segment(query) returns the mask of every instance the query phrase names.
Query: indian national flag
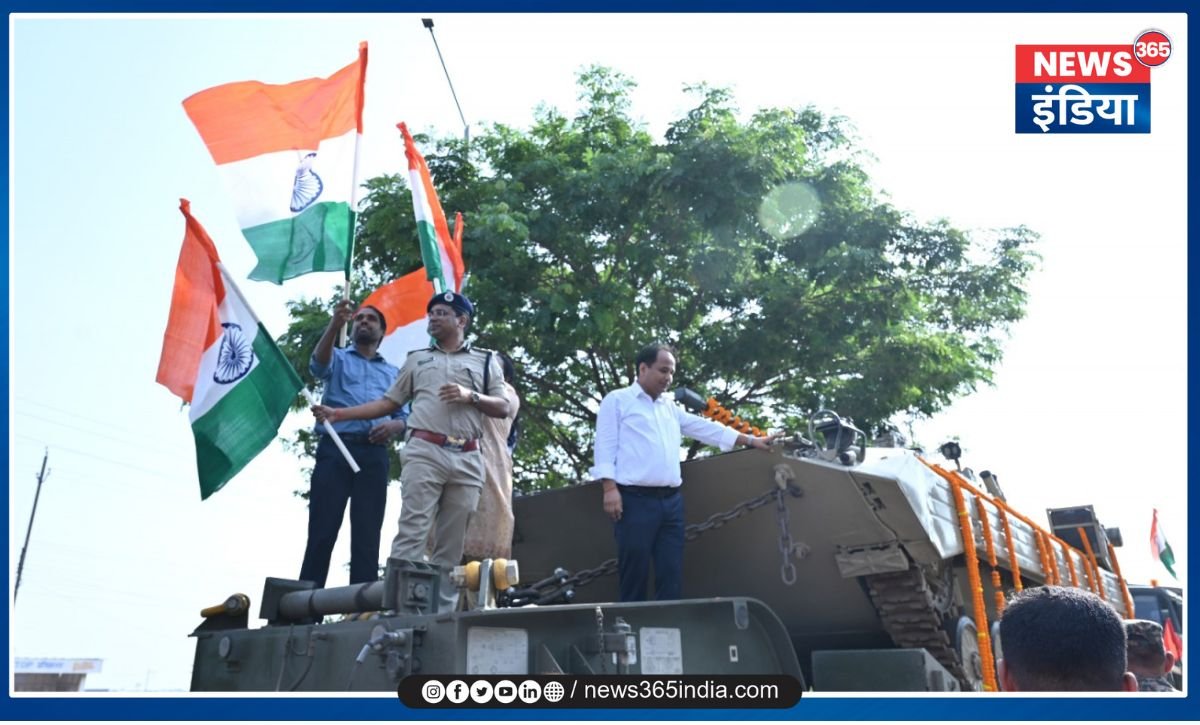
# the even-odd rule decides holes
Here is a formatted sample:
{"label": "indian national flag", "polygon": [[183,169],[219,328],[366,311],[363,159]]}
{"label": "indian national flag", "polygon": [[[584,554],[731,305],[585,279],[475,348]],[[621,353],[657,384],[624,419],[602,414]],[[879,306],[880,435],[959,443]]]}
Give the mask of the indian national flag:
{"label": "indian national flag", "polygon": [[[383,313],[389,326],[387,333],[379,347],[380,354],[395,365],[402,365],[408,352],[429,346],[430,339],[427,329],[426,307],[435,290],[424,267],[380,287],[364,300],[363,304],[374,306]],[[457,214],[453,241],[460,250],[463,225],[461,214]]]}
{"label": "indian national flag", "polygon": [[1181,637],[1176,630],[1171,619],[1167,618],[1163,626],[1163,633],[1164,649],[1173,653],[1177,661],[1182,661],[1183,657],[1183,647]]}
{"label": "indian national flag", "polygon": [[1159,523],[1156,508],[1153,513],[1151,533],[1151,537],[1152,550],[1154,554],[1171,574],[1173,578],[1178,578],[1173,568],[1175,560],[1172,550]]}
{"label": "indian national flag", "polygon": [[[427,164],[415,145],[414,141],[405,124],[401,122],[397,125],[404,138],[414,210],[421,252],[426,274],[436,287],[436,291],[461,291],[462,280],[465,270],[461,252],[461,233],[456,229],[457,239],[451,237],[445,217],[432,182]],[[462,225],[456,224],[459,230]]]}
{"label": "indian national flag", "polygon": [[277,283],[309,272],[342,271],[348,276],[352,254],[357,188],[357,149],[362,130],[367,44],[360,43],[358,60],[327,78],[313,78],[279,86],[253,81],[230,83],[199,92],[182,102],[186,111],[224,175],[240,227],[259,260],[249,278]]}
{"label": "indian national flag", "polygon": [[186,221],[186,230],[176,270],[172,301],[156,380],[190,404],[189,415],[195,439],[199,480],[202,500],[221,488],[276,437],[279,426],[303,384],[245,301],[220,261],[214,245],[202,226],[190,214],[190,202],[181,199],[181,209]]}

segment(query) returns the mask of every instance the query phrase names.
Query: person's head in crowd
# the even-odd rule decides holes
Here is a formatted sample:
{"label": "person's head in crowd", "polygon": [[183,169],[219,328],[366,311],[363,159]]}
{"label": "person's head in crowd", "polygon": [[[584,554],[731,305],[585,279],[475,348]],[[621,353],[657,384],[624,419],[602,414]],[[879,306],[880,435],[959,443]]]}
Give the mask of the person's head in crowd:
{"label": "person's head in crowd", "polygon": [[1026,589],[1017,595],[1006,605],[1000,621],[1000,640],[1003,656],[999,663],[998,674],[1002,689],[1008,691],[1138,691],[1137,679],[1127,669],[1125,628],[1120,617],[1113,608],[1091,592],[1076,588],[1046,586]]}
{"label": "person's head in crowd", "polygon": [[1163,641],[1163,628],[1159,623],[1149,620],[1136,619],[1124,621],[1127,637],[1128,669],[1138,677],[1157,677],[1171,672],[1175,663],[1175,657],[1173,653],[1166,650]]}

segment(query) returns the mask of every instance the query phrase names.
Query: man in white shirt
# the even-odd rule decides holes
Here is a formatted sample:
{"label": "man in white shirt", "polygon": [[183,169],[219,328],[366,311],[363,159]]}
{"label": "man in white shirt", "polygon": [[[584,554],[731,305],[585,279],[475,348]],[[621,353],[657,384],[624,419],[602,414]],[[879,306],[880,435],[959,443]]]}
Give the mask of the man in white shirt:
{"label": "man in white shirt", "polygon": [[613,519],[618,553],[620,601],[646,601],[650,564],[654,564],[656,600],[681,599],[683,546],[685,525],[683,500],[681,495],[680,449],[683,435],[729,452],[736,444],[767,450],[776,437],[752,437],[685,411],[663,396],[670,385],[675,371],[675,351],[667,345],[655,344],[642,349],[636,357],[637,382],[606,394],[598,411],[592,478],[603,483],[603,510]]}

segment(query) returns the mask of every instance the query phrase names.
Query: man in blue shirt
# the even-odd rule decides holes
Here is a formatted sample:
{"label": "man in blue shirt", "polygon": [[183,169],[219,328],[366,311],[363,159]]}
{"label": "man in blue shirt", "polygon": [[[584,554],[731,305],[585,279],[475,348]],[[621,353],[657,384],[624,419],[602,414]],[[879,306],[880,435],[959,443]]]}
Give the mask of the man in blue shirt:
{"label": "man in blue shirt", "polygon": [[[350,502],[351,547],[350,584],[377,581],[381,529],[385,510],[389,463],[387,443],[406,428],[399,410],[389,416],[368,420],[341,420],[331,423],[361,469],[356,475],[325,430],[327,423],[317,423],[316,432],[320,435],[310,487],[308,540],[299,578],[325,587],[332,552],[348,501]],[[369,305],[355,310],[350,300],[342,300],[335,308],[332,318],[312,354],[310,372],[325,383],[323,404],[338,407],[352,406],[381,398],[398,375],[398,369],[376,352],[387,328],[383,313]],[[340,330],[353,320],[352,344],[344,348],[333,347]]]}
{"label": "man in blue shirt", "polygon": [[595,463],[590,476],[602,482],[604,511],[613,519],[618,553],[618,572],[620,601],[645,601],[651,561],[655,570],[656,600],[681,599],[685,521],[683,499],[679,494],[681,482],[680,451],[683,434],[727,452],[737,445],[767,449],[777,436],[754,437],[684,411],[662,395],[672,383],[675,367],[674,350],[658,343],[644,348],[636,357],[637,380],[630,386],[613,391],[604,396],[597,415]]}

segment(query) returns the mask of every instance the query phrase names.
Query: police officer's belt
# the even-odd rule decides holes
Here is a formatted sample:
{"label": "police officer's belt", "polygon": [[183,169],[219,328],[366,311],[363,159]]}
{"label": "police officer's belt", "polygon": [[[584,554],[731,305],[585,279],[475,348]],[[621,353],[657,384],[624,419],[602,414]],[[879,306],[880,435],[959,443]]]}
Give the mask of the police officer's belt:
{"label": "police officer's belt", "polygon": [[643,486],[618,484],[618,487],[621,492],[639,496],[659,498],[667,498],[676,495],[680,490],[680,486]]}
{"label": "police officer's belt", "polygon": [[478,446],[478,439],[468,439],[445,435],[420,429],[411,429],[411,438],[418,438],[429,442],[444,448],[456,451],[467,452],[476,450]]}

